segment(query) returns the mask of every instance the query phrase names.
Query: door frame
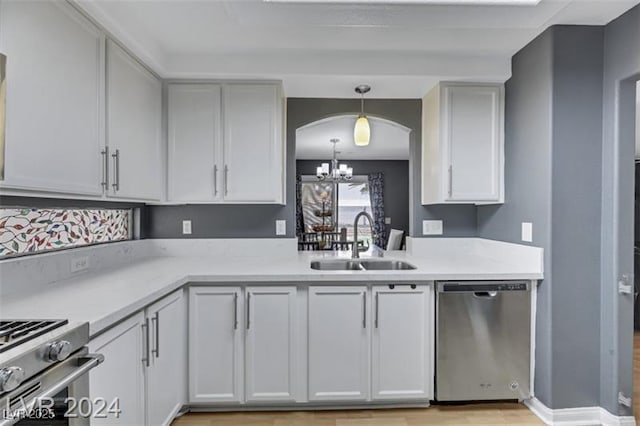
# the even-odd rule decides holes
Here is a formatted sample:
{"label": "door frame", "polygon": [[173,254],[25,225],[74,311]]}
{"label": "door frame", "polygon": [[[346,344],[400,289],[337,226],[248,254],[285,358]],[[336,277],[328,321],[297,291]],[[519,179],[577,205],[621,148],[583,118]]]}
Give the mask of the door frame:
{"label": "door frame", "polygon": [[[609,88],[605,88],[603,150],[601,259],[602,263],[601,312],[601,405],[617,416],[633,416],[632,407],[628,407],[621,403],[621,397],[633,398],[633,366],[634,300],[633,296],[619,292],[619,283],[626,278],[633,286],[634,262],[635,147],[636,119],[636,85],[640,77],[640,70],[633,75],[617,80],[613,89],[614,105],[607,105],[606,95]],[[609,119],[612,125],[607,127]]]}

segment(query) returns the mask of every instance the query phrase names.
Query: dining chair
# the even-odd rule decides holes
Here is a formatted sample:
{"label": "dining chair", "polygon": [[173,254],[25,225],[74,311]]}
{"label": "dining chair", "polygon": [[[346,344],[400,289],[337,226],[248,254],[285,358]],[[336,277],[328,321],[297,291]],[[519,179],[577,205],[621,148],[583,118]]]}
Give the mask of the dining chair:
{"label": "dining chair", "polygon": [[331,250],[338,251],[343,251],[352,250],[353,246],[353,242],[351,241],[333,241],[330,246]]}
{"label": "dining chair", "polygon": [[304,232],[306,233],[301,233],[299,237],[302,242],[317,242],[318,240],[318,234],[315,232]]}
{"label": "dining chair", "polygon": [[298,244],[298,250],[301,251],[316,251],[320,250],[320,245],[318,241],[299,241]]}

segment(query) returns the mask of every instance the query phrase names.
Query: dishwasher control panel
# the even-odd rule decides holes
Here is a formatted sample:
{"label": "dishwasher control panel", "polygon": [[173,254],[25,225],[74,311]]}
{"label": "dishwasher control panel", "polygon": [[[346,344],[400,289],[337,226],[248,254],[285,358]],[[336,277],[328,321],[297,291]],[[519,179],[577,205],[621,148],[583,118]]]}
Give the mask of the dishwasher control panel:
{"label": "dishwasher control panel", "polygon": [[527,281],[509,281],[505,282],[495,281],[488,282],[468,281],[452,281],[448,282],[438,282],[438,292],[493,292],[516,291],[528,291],[530,288],[530,283]]}

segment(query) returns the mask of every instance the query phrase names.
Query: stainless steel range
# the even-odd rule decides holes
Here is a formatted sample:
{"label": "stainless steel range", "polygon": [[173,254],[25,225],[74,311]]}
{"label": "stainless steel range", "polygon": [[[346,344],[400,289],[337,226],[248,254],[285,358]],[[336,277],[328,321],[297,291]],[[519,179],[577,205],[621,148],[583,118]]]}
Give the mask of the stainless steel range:
{"label": "stainless steel range", "polygon": [[89,354],[85,346],[89,340],[89,330],[88,323],[78,324],[69,324],[67,320],[0,320],[0,426],[11,425],[34,425],[38,424],[57,425],[87,425],[92,413],[79,413],[78,403],[89,396],[89,381],[88,372],[103,361],[104,357],[99,354]]}

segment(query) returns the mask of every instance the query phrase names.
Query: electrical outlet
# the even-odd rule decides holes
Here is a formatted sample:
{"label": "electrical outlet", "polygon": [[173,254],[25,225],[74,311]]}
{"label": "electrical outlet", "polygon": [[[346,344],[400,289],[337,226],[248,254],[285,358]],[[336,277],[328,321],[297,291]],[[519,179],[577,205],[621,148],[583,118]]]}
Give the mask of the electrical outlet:
{"label": "electrical outlet", "polygon": [[184,235],[188,235],[192,234],[192,224],[191,220],[183,220],[182,223],[182,234]]}
{"label": "electrical outlet", "polygon": [[385,223],[386,225],[390,225],[391,223],[391,217],[385,217]]}
{"label": "electrical outlet", "polygon": [[443,235],[443,220],[423,220],[423,235]]}
{"label": "electrical outlet", "polygon": [[89,258],[88,256],[82,256],[80,257],[74,257],[71,259],[70,268],[71,273],[74,273],[86,270],[90,267],[90,263]]}
{"label": "electrical outlet", "polygon": [[286,220],[276,220],[276,235],[286,235]]}
{"label": "electrical outlet", "polygon": [[523,222],[521,228],[521,238],[523,242],[533,242],[533,232],[532,223],[528,222]]}

